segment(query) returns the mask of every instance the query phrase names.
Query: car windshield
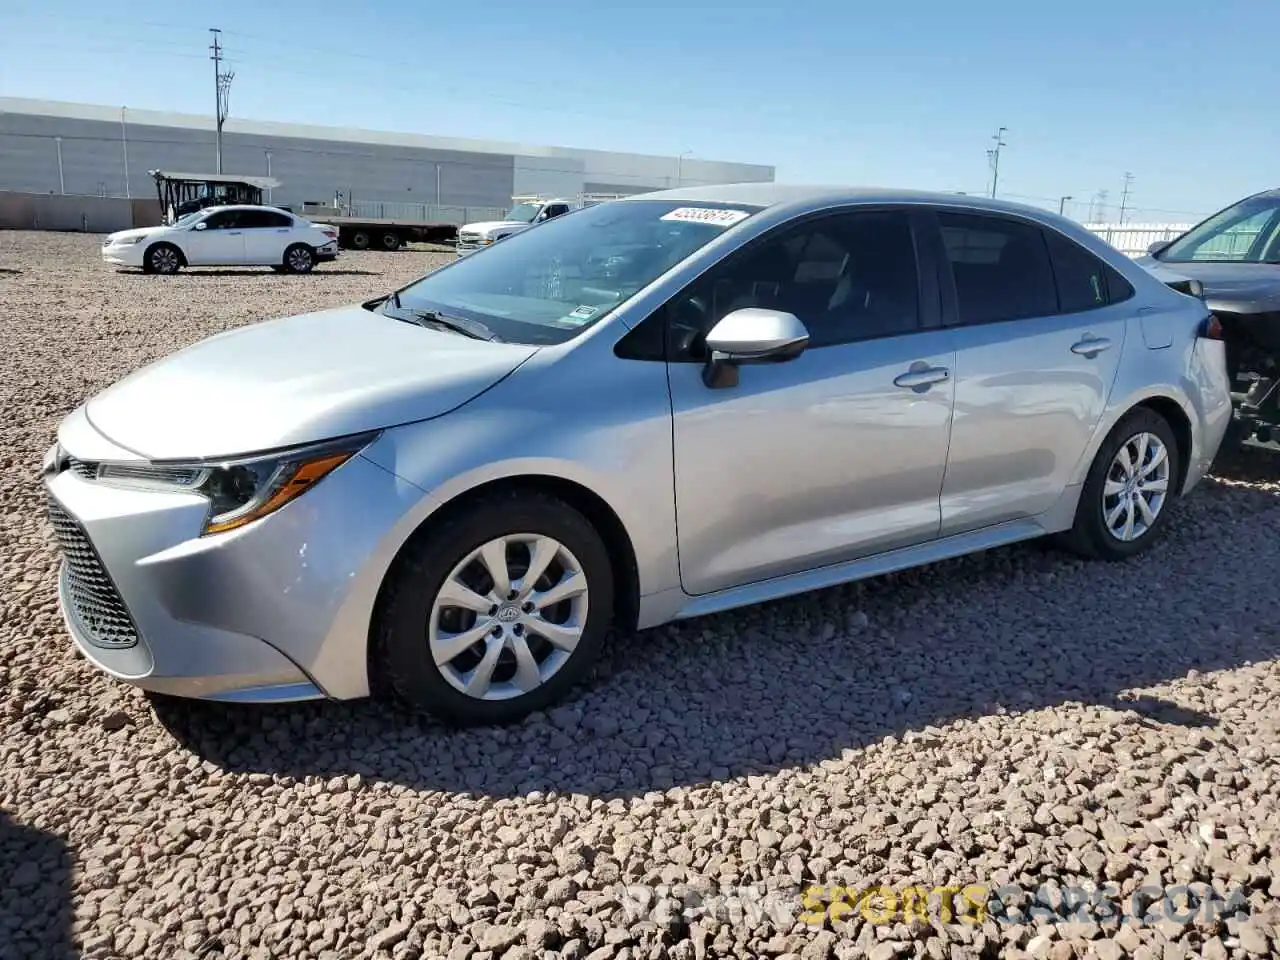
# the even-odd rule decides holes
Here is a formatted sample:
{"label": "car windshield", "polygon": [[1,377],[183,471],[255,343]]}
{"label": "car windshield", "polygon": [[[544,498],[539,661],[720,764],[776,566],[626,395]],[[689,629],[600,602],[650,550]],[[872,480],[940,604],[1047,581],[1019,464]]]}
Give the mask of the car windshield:
{"label": "car windshield", "polygon": [[669,269],[752,214],[756,208],[722,204],[679,203],[657,199],[600,204],[542,224],[538,229],[514,234],[485,249],[458,260],[398,292],[401,309],[463,318],[483,325],[505,342],[548,344],[564,342],[600,320]]}
{"label": "car windshield", "polygon": [[541,204],[525,203],[519,203],[514,206],[506,215],[504,219],[508,221],[519,222],[532,222],[538,213],[542,208]]}
{"label": "car windshield", "polygon": [[1168,262],[1232,262],[1245,263],[1280,262],[1280,195],[1250,197],[1214,215],[1193,228],[1159,253],[1158,259]]}
{"label": "car windshield", "polygon": [[174,226],[188,226],[205,215],[205,211],[200,210],[188,213],[179,218],[174,222]]}

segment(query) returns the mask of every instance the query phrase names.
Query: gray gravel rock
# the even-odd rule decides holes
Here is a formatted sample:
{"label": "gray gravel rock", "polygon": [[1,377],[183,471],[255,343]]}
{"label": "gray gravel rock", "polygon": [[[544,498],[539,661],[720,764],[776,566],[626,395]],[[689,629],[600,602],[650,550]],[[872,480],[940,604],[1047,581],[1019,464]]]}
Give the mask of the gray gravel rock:
{"label": "gray gravel rock", "polygon": [[[398,286],[447,259],[427,252],[349,253],[309,277],[201,269],[165,279],[117,272],[100,264],[96,237],[0,231],[1,302],[4,420],[0,464],[0,877],[0,957],[391,958],[705,960],[718,957],[1027,957],[1236,958],[1274,955],[1280,919],[1280,633],[1275,629],[1280,561],[1280,468],[1264,455],[1233,456],[1178,511],[1167,540],[1132,563],[1089,565],[1032,544],[647,632],[611,648],[592,686],[576,699],[506,730],[447,731],[391,705],[326,703],[264,709],[153,700],[101,674],[73,652],[55,605],[55,561],[35,474],[59,418],[92,393],[144,363],[210,334],[275,315],[353,302]],[[936,897],[927,923],[898,914],[876,924],[855,908],[819,926],[805,922],[811,887],[986,886],[972,898],[996,904],[984,922],[940,921]],[[1062,893],[1113,887],[1114,903],[1147,919],[1126,926],[1064,906]],[[1217,914],[1185,925],[1166,915],[1178,887],[1218,891]]]}

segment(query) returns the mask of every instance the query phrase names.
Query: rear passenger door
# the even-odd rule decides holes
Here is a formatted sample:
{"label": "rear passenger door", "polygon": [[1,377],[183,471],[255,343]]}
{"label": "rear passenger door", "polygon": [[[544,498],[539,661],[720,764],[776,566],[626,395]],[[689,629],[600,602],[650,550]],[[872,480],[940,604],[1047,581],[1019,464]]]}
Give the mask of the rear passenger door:
{"label": "rear passenger door", "polygon": [[947,468],[941,496],[942,536],[953,535],[997,523],[1034,517],[1052,508],[1059,500],[1102,417],[1118,369],[1129,311],[1123,302],[1134,294],[1125,281],[1088,251],[1065,236],[1027,220],[993,214],[939,210],[937,216],[942,252],[945,313],[956,334],[955,403]]}
{"label": "rear passenger door", "polygon": [[284,250],[294,238],[293,219],[286,214],[267,210],[242,211],[241,223],[244,230],[246,263],[253,264],[279,264],[283,262]]}

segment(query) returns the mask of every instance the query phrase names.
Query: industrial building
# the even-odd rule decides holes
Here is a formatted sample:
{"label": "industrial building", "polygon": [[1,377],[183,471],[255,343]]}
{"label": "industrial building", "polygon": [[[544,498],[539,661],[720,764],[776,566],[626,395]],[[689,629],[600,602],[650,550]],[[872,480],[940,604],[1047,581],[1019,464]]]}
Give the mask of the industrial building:
{"label": "industrial building", "polygon": [[[445,208],[506,208],[517,194],[630,194],[680,185],[774,180],[773,166],[716,161],[690,157],[660,156],[238,119],[228,119],[223,132],[224,173],[272,177],[281,182],[268,199],[276,204],[331,203],[339,193],[349,202]],[[217,166],[214,117],[74,103],[0,97],[0,191],[108,197],[155,198],[155,187],[147,172],[154,169],[213,173]]]}

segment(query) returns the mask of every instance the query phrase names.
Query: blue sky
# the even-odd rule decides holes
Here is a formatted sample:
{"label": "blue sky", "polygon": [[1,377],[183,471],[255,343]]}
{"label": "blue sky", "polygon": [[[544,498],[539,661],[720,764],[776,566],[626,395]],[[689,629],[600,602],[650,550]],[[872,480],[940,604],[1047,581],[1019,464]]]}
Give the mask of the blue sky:
{"label": "blue sky", "polygon": [[208,27],[220,27],[234,77],[231,116],[667,154],[775,164],[784,181],[865,184],[984,192],[988,183],[987,147],[997,126],[1008,126],[1000,176],[1000,195],[1050,204],[1064,194],[1077,198],[1067,211],[1083,217],[1093,196],[1105,188],[1114,217],[1127,171],[1134,175],[1131,204],[1143,219],[1174,220],[1209,213],[1252,191],[1280,185],[1280,67],[1280,4],[1270,0],[1080,0],[1062,5],[1039,0],[893,0],[874,4],[831,0],[791,0],[772,4],[652,0],[640,6],[574,0],[439,2],[376,0],[298,4],[225,0],[217,3],[43,0],[0,5],[0,94],[211,114],[213,99]]}

